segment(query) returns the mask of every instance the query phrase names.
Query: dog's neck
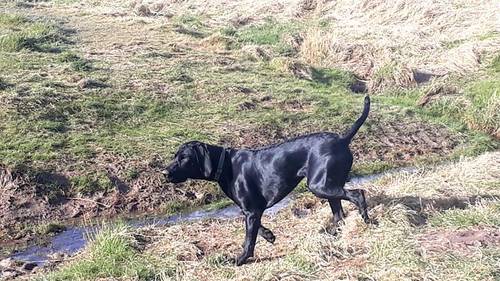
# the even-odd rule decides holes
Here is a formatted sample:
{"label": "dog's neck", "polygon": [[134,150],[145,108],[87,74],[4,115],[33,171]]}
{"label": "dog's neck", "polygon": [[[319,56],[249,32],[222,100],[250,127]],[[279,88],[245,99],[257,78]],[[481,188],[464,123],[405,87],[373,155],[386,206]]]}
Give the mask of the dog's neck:
{"label": "dog's neck", "polygon": [[223,147],[212,145],[206,144],[208,153],[211,163],[212,170],[208,179],[206,180],[213,181],[220,183],[224,182],[227,176],[226,173],[229,160],[229,150]]}
{"label": "dog's neck", "polygon": [[[232,169],[231,165],[232,161],[231,159],[233,156],[236,150],[231,148],[225,148],[218,146],[206,144],[207,151],[211,162],[212,170],[209,177],[204,179],[213,182],[217,182],[223,191],[229,198],[233,198],[232,190],[230,186],[233,179]],[[220,157],[222,152],[225,152],[225,157],[220,174],[216,181],[215,176],[219,163]]]}
{"label": "dog's neck", "polygon": [[220,179],[224,167],[226,155],[226,149],[222,147],[222,151],[220,153],[219,159],[217,162],[217,167],[215,171],[214,178],[214,180],[218,182]]}

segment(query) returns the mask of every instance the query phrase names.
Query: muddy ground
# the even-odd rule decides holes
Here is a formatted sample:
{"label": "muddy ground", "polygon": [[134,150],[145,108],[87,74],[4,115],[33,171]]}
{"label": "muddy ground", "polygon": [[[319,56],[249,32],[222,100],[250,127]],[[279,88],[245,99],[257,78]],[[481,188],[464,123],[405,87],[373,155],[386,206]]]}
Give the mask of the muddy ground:
{"label": "muddy ground", "polygon": [[[153,158],[150,162],[131,163],[124,159],[100,159],[96,165],[101,165],[114,186],[111,192],[101,192],[87,197],[67,196],[63,193],[52,197],[45,192],[47,185],[56,185],[63,190],[70,190],[70,183],[65,175],[48,172],[29,177],[21,172],[13,172],[4,167],[0,170],[0,181],[3,191],[0,195],[0,199],[3,203],[0,208],[0,231],[3,242],[9,241],[23,244],[39,235],[45,235],[43,228],[35,225],[50,222],[76,222],[98,218],[107,218],[119,216],[134,216],[142,214],[168,213],[168,202],[177,202],[181,208],[212,203],[223,196],[216,186],[204,192],[197,192],[204,183],[194,182],[178,185],[167,184],[155,164],[161,166],[164,161],[159,164]],[[352,146],[356,161],[390,161],[394,163],[407,164],[425,155],[446,156],[459,144],[456,139],[450,138],[451,133],[444,128],[428,126],[416,123],[410,124],[397,124],[388,128],[370,128],[370,131],[357,137]],[[239,141],[246,143],[245,147],[259,147],[268,136],[253,132],[241,132],[242,136],[238,136]],[[268,138],[279,140],[285,139],[283,133],[263,129],[262,134],[270,134]],[[138,172],[137,178],[126,180],[124,174],[132,164]],[[373,141],[373,136],[367,137],[369,133],[378,133],[377,141]]]}

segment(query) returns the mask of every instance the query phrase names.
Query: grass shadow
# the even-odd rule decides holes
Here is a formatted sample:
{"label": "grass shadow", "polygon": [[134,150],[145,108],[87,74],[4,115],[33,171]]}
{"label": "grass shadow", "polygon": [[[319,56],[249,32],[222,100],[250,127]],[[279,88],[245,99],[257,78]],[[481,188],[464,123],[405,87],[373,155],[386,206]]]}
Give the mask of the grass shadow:
{"label": "grass shadow", "polygon": [[177,25],[174,30],[174,31],[178,33],[187,35],[200,39],[201,39],[207,36],[203,33],[196,30],[187,28],[181,25]]}

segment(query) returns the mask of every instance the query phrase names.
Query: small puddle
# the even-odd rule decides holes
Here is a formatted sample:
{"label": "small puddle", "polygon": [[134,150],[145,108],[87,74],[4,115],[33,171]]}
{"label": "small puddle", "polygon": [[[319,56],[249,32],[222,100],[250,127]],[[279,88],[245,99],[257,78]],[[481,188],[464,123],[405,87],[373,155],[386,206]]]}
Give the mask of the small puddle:
{"label": "small puddle", "polygon": [[[32,262],[40,266],[44,265],[50,257],[55,254],[61,254],[72,255],[85,247],[87,243],[87,237],[91,234],[95,233],[99,230],[99,226],[91,226],[87,227],[81,226],[71,227],[54,236],[49,242],[47,246],[37,245],[32,246],[11,255],[12,259],[24,262]],[[139,218],[131,219],[125,222],[135,228],[151,225],[163,226],[175,224],[183,222],[205,219],[229,219],[243,216],[239,208],[235,204],[225,208],[210,211],[204,210],[198,210],[190,213],[173,215],[168,217]],[[416,168],[401,168],[378,174],[353,178],[346,184],[346,188],[351,188],[379,178],[385,175],[403,171],[410,172],[414,172]],[[294,196],[292,193],[272,207],[266,210],[265,216],[273,216],[293,202]]]}

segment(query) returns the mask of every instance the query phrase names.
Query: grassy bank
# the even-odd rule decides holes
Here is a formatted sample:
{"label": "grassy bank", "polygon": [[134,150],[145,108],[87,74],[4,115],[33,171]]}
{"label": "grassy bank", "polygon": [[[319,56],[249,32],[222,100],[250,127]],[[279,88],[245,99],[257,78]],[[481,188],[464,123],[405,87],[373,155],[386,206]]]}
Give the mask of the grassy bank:
{"label": "grassy bank", "polygon": [[[196,1],[165,3],[114,1],[44,1],[39,3],[18,1],[0,4],[7,12],[0,14],[0,151],[1,199],[8,203],[3,210],[1,237],[16,238],[21,231],[18,221],[35,221],[48,217],[55,220],[86,215],[92,217],[137,212],[173,212],[218,201],[223,196],[213,184],[189,183],[180,188],[166,184],[158,171],[181,143],[194,139],[234,147],[258,147],[299,135],[323,130],[341,132],[348,128],[361,112],[363,90],[372,94],[373,105],[370,117],[352,144],[356,160],[352,173],[369,174],[393,167],[457,159],[462,155],[475,155],[498,148],[498,72],[497,34],[490,24],[491,14],[461,22],[445,23],[454,16],[489,11],[490,3],[437,6],[435,12],[407,13],[420,4],[410,1],[399,13],[387,8],[385,2],[356,7],[340,2],[333,4],[309,4],[291,0],[281,10],[265,1],[256,5],[241,0],[234,11],[247,10],[248,18],[234,13],[222,14],[222,4],[217,1],[204,10]],[[461,60],[439,61],[471,45],[476,46],[479,58],[468,48]],[[412,37],[410,20],[431,27],[416,38]],[[351,13],[352,18],[340,20],[335,16],[347,9],[365,11]],[[399,26],[410,26],[399,38],[395,31]],[[424,50],[418,60],[414,60],[416,50]],[[352,24],[362,20],[374,23],[365,25]],[[425,51],[425,41],[434,52]],[[379,39],[387,30],[388,38]],[[420,81],[423,75],[430,81]]]}
{"label": "grassy bank", "polygon": [[[257,243],[255,260],[249,264],[239,267],[234,266],[232,259],[241,249],[244,234],[243,219],[201,221],[166,227],[147,227],[137,230],[119,228],[115,232],[105,231],[81,254],[54,272],[44,276],[50,280],[90,280],[99,277],[120,277],[125,280],[136,278],[142,280],[149,279],[137,273],[145,267],[151,269],[149,275],[161,276],[161,280],[344,280],[440,280],[444,279],[463,280],[496,280],[500,250],[499,230],[500,186],[499,169],[500,153],[494,152],[475,158],[464,158],[457,162],[439,166],[422,168],[414,173],[403,172],[386,176],[372,183],[365,184],[361,188],[367,190],[371,216],[379,222],[378,226],[366,226],[353,206],[348,206],[349,213],[337,237],[324,232],[329,226],[332,215],[328,204],[309,194],[302,195],[289,207],[283,210],[275,217],[264,219],[264,224],[272,230],[277,237],[275,244],[271,245],[259,238]],[[94,272],[86,269],[90,257],[97,255],[106,248],[100,241],[111,239],[118,235],[129,238],[122,241],[124,245],[139,244],[134,253],[126,256],[128,267],[118,267],[112,272],[107,272],[107,264],[116,257],[109,255],[96,263]],[[129,262],[137,258],[138,262]]]}

